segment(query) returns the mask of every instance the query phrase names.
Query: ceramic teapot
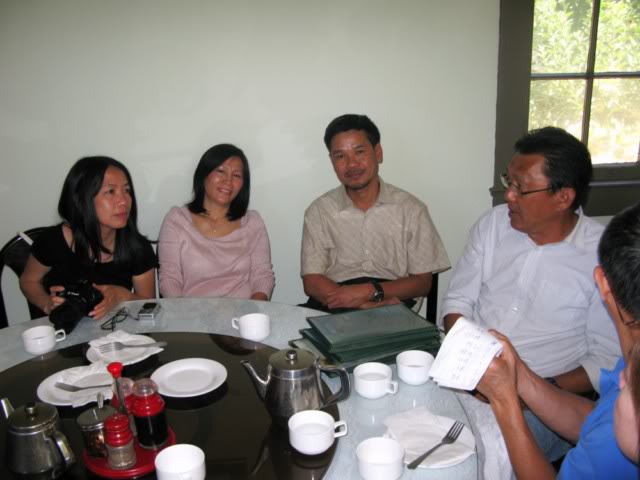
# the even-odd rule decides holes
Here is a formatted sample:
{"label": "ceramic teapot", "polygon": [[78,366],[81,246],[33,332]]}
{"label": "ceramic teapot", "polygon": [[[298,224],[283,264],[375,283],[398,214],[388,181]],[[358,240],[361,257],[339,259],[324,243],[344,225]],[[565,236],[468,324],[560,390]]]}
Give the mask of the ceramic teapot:
{"label": "ceramic teapot", "polygon": [[8,423],[6,447],[6,460],[8,469],[16,474],[55,479],[60,477],[75,461],[75,456],[66,438],[60,431],[61,423],[56,408],[49,404],[37,402],[27,404],[15,410],[7,398],[1,400],[3,410]]}
{"label": "ceramic teapot", "polygon": [[[241,363],[251,377],[259,395],[276,424],[285,428],[289,418],[299,411],[321,408],[348,398],[350,391],[349,375],[344,368],[332,365],[320,366],[317,356],[306,350],[290,348],[276,352],[269,357],[266,377],[260,376],[249,362],[244,359]],[[321,371],[338,373],[341,383],[341,389],[325,398],[320,377]]]}

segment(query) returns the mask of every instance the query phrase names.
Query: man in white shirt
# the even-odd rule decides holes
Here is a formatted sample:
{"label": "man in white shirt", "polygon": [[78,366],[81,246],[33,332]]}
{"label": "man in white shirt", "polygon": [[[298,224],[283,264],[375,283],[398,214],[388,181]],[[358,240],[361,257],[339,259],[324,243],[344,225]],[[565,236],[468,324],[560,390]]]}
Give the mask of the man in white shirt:
{"label": "man in white shirt", "polygon": [[621,353],[614,327],[609,319],[593,279],[593,272],[597,262],[597,246],[604,227],[581,213],[592,173],[591,157],[585,145],[561,128],[545,127],[528,133],[516,142],[514,155],[503,178],[506,205],[497,206],[482,216],[471,230],[469,239],[462,255],[452,274],[448,292],[442,306],[442,322],[447,332],[461,315],[487,329],[493,328],[508,336],[522,359],[533,371],[561,388],[578,393],[598,388],[601,368],[612,369]]}

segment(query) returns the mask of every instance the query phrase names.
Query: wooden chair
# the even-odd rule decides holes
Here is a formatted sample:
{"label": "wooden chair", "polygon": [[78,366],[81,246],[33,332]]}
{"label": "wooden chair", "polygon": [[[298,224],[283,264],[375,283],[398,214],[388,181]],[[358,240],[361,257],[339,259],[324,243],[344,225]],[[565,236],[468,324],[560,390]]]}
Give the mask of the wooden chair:
{"label": "wooden chair", "polygon": [[[28,240],[33,241],[46,227],[38,227],[27,230],[21,234],[15,236],[10,241],[6,243],[0,252],[0,282],[4,268],[7,265],[19,278],[24,270],[31,248],[31,244]],[[8,319],[2,289],[0,284],[0,328],[8,327]],[[28,304],[31,319],[39,318],[47,315],[33,304],[27,302]]]}

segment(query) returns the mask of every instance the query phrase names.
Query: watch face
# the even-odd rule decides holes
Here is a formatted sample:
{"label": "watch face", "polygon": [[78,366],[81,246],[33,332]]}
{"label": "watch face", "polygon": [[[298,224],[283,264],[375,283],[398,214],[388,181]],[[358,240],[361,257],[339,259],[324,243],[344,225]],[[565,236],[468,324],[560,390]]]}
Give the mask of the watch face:
{"label": "watch face", "polygon": [[372,282],[372,284],[376,290],[373,294],[371,298],[371,301],[375,302],[379,302],[383,300],[384,298],[384,291],[380,285],[380,284],[376,282]]}

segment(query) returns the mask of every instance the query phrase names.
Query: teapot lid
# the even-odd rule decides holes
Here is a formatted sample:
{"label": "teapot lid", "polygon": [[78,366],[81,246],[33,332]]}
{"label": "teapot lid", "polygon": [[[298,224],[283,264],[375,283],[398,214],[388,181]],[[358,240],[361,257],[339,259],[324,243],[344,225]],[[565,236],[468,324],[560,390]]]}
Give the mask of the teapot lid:
{"label": "teapot lid", "polygon": [[317,358],[313,353],[306,350],[292,348],[279,351],[271,355],[269,359],[269,363],[272,369],[270,374],[277,376],[290,378],[303,376],[308,374],[310,369],[314,368]]}
{"label": "teapot lid", "polygon": [[58,418],[58,414],[56,408],[52,405],[46,403],[36,402],[31,402],[15,410],[10,416],[8,422],[11,429],[18,432],[27,433],[36,431],[55,423]]}

